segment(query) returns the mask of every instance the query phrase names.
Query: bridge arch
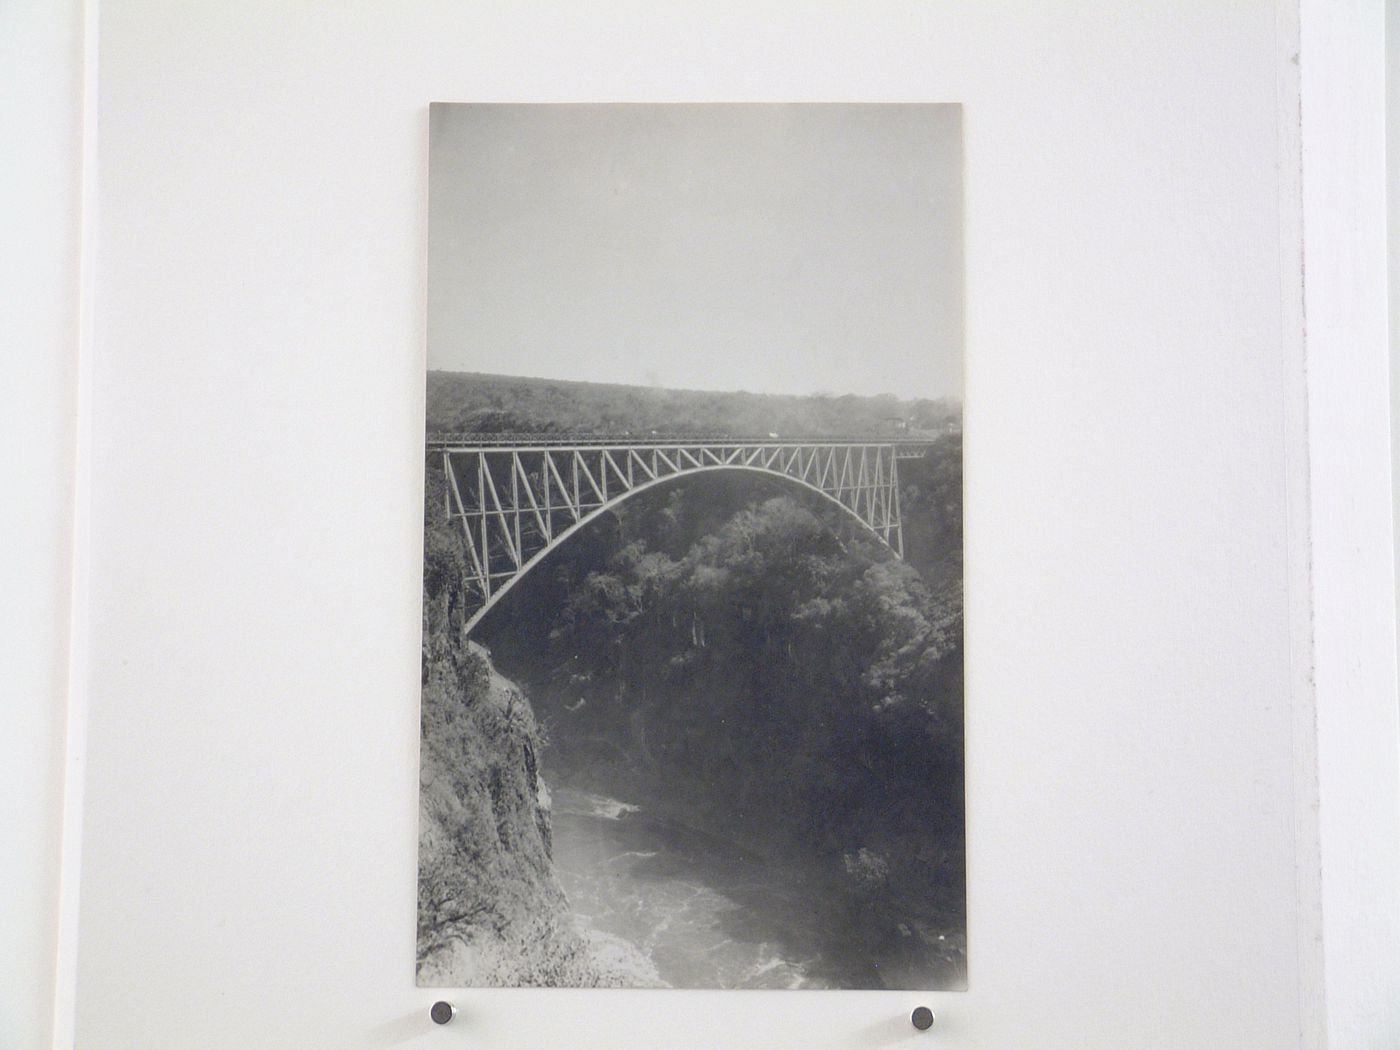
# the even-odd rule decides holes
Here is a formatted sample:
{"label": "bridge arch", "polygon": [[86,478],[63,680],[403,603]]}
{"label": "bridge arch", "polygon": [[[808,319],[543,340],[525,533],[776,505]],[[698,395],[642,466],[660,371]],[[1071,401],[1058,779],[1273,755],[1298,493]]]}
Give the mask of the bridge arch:
{"label": "bridge arch", "polygon": [[633,496],[673,481],[721,471],[739,471],[769,476],[810,491],[838,507],[899,557],[903,554],[896,460],[922,454],[927,442],[817,441],[621,442],[564,444],[514,443],[497,439],[442,439],[428,444],[429,457],[437,456],[446,481],[446,515],[460,523],[468,556],[467,596],[471,610],[464,630],[469,633],[514,585],[575,534]]}
{"label": "bridge arch", "polygon": [[720,472],[742,472],[763,474],[800,487],[817,495],[840,509],[878,539],[896,558],[900,556],[888,539],[853,510],[829,493],[811,484],[768,468],[732,465],[708,465],[645,481],[611,498],[605,503],[594,508],[554,537],[548,544],[534,553],[507,579],[487,597],[484,604],[471,615],[464,628],[467,633],[523,578],[573,535],[582,530],[622,503],[639,494],[688,477]]}

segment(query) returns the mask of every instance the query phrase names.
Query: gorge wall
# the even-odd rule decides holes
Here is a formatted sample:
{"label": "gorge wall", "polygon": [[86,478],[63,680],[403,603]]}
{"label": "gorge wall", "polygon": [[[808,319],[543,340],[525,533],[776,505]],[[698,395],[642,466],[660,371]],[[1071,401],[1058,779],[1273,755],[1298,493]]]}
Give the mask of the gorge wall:
{"label": "gorge wall", "polygon": [[418,956],[418,983],[430,986],[593,986],[605,981],[573,926],[568,904],[552,873],[549,794],[538,774],[541,733],[528,700],[517,686],[496,672],[485,649],[465,640],[460,599],[461,549],[442,518],[442,489],[429,481],[425,538],[420,782]]}

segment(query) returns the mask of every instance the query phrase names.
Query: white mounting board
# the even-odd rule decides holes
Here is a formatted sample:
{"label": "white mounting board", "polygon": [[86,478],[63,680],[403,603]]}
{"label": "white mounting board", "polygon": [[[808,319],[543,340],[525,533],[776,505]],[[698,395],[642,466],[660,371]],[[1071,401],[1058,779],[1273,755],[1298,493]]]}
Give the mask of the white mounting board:
{"label": "white mounting board", "polygon": [[[1296,773],[1300,543],[1287,479],[1299,466],[1302,328],[1288,295],[1300,261],[1296,140],[1280,130],[1296,106],[1296,31],[1277,4],[763,4],[407,3],[337,7],[285,1],[221,5],[102,0],[98,57],[97,277],[92,356],[87,737],[76,995],[77,1044],[109,1050],[201,1047],[881,1047],[896,1043],[966,1048],[1295,1047],[1309,1024],[1311,918],[1299,910],[1298,841],[1309,788]],[[426,1020],[435,993],[413,987],[416,836],[427,104],[434,101],[948,101],[964,103],[967,226],[967,624],[970,991],[966,994],[475,991],[453,995],[459,1019],[440,1030]],[[907,1016],[921,1002],[940,1013],[933,1033],[916,1034]]]}

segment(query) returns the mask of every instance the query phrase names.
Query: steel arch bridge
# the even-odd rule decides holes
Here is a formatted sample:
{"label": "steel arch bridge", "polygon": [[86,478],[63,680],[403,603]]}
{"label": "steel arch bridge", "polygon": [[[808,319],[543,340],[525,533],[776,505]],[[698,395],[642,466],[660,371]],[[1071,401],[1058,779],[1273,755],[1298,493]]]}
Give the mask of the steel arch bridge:
{"label": "steel arch bridge", "polygon": [[565,439],[556,437],[443,434],[428,436],[428,468],[443,471],[447,517],[461,526],[467,553],[467,633],[524,575],[571,535],[629,497],[669,481],[712,471],[739,470],[775,476],[810,490],[840,507],[901,558],[903,550],[897,462],[924,456],[930,439],[820,439],[804,440],[712,438],[644,439],[630,438]]}

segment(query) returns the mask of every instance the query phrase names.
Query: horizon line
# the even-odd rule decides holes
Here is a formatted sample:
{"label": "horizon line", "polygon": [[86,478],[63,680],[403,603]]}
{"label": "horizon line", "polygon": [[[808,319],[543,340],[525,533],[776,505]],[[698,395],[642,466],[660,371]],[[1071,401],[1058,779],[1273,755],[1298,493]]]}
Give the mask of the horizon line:
{"label": "horizon line", "polygon": [[875,399],[880,398],[892,398],[897,401],[948,401],[962,404],[965,399],[963,394],[935,394],[901,395],[889,391],[866,394],[849,391],[839,393],[822,390],[799,393],[791,392],[760,391],[734,388],[702,388],[596,380],[570,379],[561,377],[429,367],[425,370],[428,375],[435,373],[441,374],[560,383],[569,383],[592,386],[619,387],[642,391],[667,391],[680,393],[732,395],[740,394],[750,396],[792,398],[833,398],[850,397]]}

